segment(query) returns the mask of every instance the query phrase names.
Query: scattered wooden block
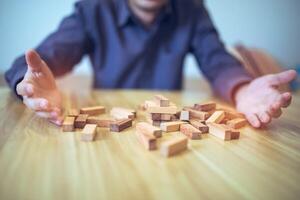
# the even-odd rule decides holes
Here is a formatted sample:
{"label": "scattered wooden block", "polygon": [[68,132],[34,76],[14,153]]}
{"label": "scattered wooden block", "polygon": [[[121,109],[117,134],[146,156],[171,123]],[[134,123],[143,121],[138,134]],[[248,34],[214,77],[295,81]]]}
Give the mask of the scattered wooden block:
{"label": "scattered wooden block", "polygon": [[145,122],[140,122],[136,124],[136,130],[141,133],[151,135],[157,138],[162,136],[162,131],[161,129],[150,124]]}
{"label": "scattered wooden block", "polygon": [[247,124],[247,120],[242,118],[235,118],[237,119],[233,119],[226,122],[226,124],[230,127],[234,129],[238,129],[243,127]]}
{"label": "scattered wooden block", "polygon": [[146,100],[144,103],[144,107],[146,111],[148,107],[159,106],[155,101],[150,100]]}
{"label": "scattered wooden block", "polygon": [[157,113],[150,113],[151,117],[152,120],[156,121],[161,120],[161,114]]}
{"label": "scattered wooden block", "polygon": [[86,121],[88,117],[88,114],[79,114],[77,118],[75,120],[75,125],[74,123],[75,128],[84,128],[85,124],[86,126]]}
{"label": "scattered wooden block", "polygon": [[190,124],[200,131],[203,135],[203,133],[208,133],[209,131],[209,130],[208,126],[203,123],[204,122],[205,122],[204,120],[192,119],[188,121],[190,122]]}
{"label": "scattered wooden block", "polygon": [[190,118],[194,118],[202,120],[206,120],[209,116],[209,113],[207,112],[199,111],[195,110],[192,108],[188,107],[184,107],[183,110],[188,111],[189,111],[189,114]]}
{"label": "scattered wooden block", "polygon": [[96,115],[102,114],[105,113],[105,107],[101,106],[94,106],[92,107],[85,107],[80,109],[80,114]]}
{"label": "scattered wooden block", "polygon": [[81,133],[82,133],[81,138],[82,141],[93,141],[94,139],[95,138],[97,125],[95,124],[86,124],[83,129]]}
{"label": "scattered wooden block", "polygon": [[245,116],[241,113],[239,113],[230,108],[218,105],[216,109],[217,110],[224,111],[225,113],[225,117],[228,121],[229,120],[237,118],[245,118]]}
{"label": "scattered wooden block", "polygon": [[110,112],[110,115],[116,119],[128,119],[126,118],[134,119],[136,116],[136,111],[132,109],[123,108],[119,107],[113,107]]}
{"label": "scattered wooden block", "polygon": [[90,124],[97,124],[98,128],[99,127],[107,128],[110,127],[110,124],[116,121],[112,119],[105,119],[94,116],[89,116],[87,119],[87,123]]}
{"label": "scattered wooden block", "polygon": [[175,115],[171,115],[171,120],[169,121],[178,121],[179,119],[176,114]]}
{"label": "scattered wooden block", "polygon": [[172,119],[172,115],[170,114],[166,114],[154,113],[150,113],[151,117],[152,120],[157,121],[170,121]]}
{"label": "scattered wooden block", "polygon": [[217,109],[216,108],[216,103],[212,102],[208,102],[208,103],[195,104],[194,107],[196,110],[201,111],[207,111],[205,112],[209,111]]}
{"label": "scattered wooden block", "polygon": [[73,108],[69,110],[68,115],[68,116],[72,117],[76,117],[80,114],[78,109]]}
{"label": "scattered wooden block", "polygon": [[160,124],[160,127],[162,131],[167,132],[172,132],[179,131],[180,129],[180,125],[188,122],[178,121],[172,121],[170,122],[164,122]]}
{"label": "scattered wooden block", "polygon": [[211,123],[220,123],[225,117],[225,112],[223,111],[216,111],[206,120],[206,124]]}
{"label": "scattered wooden block", "polygon": [[165,97],[162,95],[155,95],[154,97],[154,101],[161,107],[167,107],[171,104],[170,103],[169,99]]}
{"label": "scattered wooden block", "polygon": [[74,127],[75,117],[73,117],[69,116],[65,118],[63,124],[62,123],[62,128],[63,132],[69,132],[74,131]]}
{"label": "scattered wooden block", "polygon": [[231,130],[231,140],[235,139],[239,139],[240,135],[240,132],[238,130],[232,129]]}
{"label": "scattered wooden block", "polygon": [[179,153],[187,149],[188,142],[188,138],[184,136],[183,137],[177,138],[172,139],[161,144],[160,152],[162,156],[169,157]]}
{"label": "scattered wooden block", "polygon": [[177,110],[177,107],[173,105],[171,106],[166,107],[154,106],[148,106],[146,111],[150,113],[154,113],[167,114],[176,114]]}
{"label": "scattered wooden block", "polygon": [[199,130],[193,126],[189,124],[181,124],[180,127],[180,132],[187,136],[190,139],[196,140],[197,139],[201,139],[201,134],[200,130]]}
{"label": "scattered wooden block", "polygon": [[147,134],[141,133],[143,132],[136,131],[136,134],[140,143],[148,150],[155,150],[157,147],[156,141],[157,141],[155,136]]}
{"label": "scattered wooden block", "polygon": [[186,110],[184,110],[180,112],[180,118],[179,119],[183,121],[189,121],[190,119],[190,113],[189,115],[190,112]]}
{"label": "scattered wooden block", "polygon": [[115,132],[120,132],[127,128],[131,127],[132,125],[132,119],[124,119],[122,120],[118,120],[110,124],[110,131]]}
{"label": "scattered wooden block", "polygon": [[209,133],[221,139],[227,141],[225,140],[230,140],[231,138],[231,131],[227,128],[222,125],[223,124],[209,123],[208,125],[209,129]]}

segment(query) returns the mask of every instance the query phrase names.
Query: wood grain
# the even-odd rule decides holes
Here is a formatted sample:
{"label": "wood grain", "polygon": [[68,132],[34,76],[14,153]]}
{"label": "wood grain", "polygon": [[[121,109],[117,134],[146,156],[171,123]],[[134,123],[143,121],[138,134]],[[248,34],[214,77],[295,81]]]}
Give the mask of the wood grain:
{"label": "wood grain", "polygon": [[[118,134],[110,134],[107,128],[100,128],[94,142],[88,143],[80,141],[80,132],[72,133],[62,133],[61,129],[37,117],[12,95],[7,88],[0,88],[0,95],[0,199],[41,199],[45,200],[64,199],[175,199],[298,199],[300,195],[300,110],[300,93],[296,94],[290,108],[284,110],[283,116],[271,124],[268,129],[258,130],[248,127],[241,129],[240,139],[225,142],[209,134],[202,135],[202,140],[189,140],[188,150],[170,158],[161,157],[159,150],[149,152],[138,142],[134,128],[129,128]],[[182,92],[165,92],[131,91],[121,90],[111,91],[92,91],[84,95],[76,94],[77,108],[96,105],[104,105],[108,110],[115,106],[120,106],[134,109],[145,100],[153,98],[153,94],[162,94],[180,107],[216,99],[204,97],[203,92],[196,93]],[[157,140],[159,148],[161,143],[171,138],[182,136],[180,132],[164,133],[162,138]],[[65,110],[69,109],[72,104],[69,97],[75,95],[66,95],[64,99]],[[138,112],[137,121],[144,121],[145,117],[143,113]]]}

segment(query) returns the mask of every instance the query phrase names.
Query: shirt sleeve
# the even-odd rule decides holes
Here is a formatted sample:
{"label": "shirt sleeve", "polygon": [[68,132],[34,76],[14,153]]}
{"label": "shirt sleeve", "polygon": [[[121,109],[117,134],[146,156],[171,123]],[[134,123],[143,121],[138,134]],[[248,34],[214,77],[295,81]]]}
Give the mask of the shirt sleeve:
{"label": "shirt sleeve", "polygon": [[[84,12],[82,7],[80,3],[76,3],[74,12],[71,15],[63,19],[63,20],[56,31],[48,36],[35,50],[40,54],[41,58],[45,61],[54,75],[55,76],[59,76],[63,75],[72,70],[72,69],[82,58],[84,54],[88,53],[91,49],[91,43],[87,32],[85,27],[84,18]],[[27,66],[25,58],[25,54],[16,59],[9,70],[5,74],[5,78],[10,88],[16,92],[16,86],[23,78],[27,70]]]}
{"label": "shirt sleeve", "polygon": [[236,88],[240,85],[244,84],[251,81],[252,77],[248,74],[240,62],[227,52],[224,46],[219,37],[218,33],[213,24],[211,20],[207,11],[202,3],[196,6],[195,15],[195,29],[191,44],[191,51],[195,56],[200,68],[204,75],[209,81],[215,93],[227,101],[232,102],[234,93]]}

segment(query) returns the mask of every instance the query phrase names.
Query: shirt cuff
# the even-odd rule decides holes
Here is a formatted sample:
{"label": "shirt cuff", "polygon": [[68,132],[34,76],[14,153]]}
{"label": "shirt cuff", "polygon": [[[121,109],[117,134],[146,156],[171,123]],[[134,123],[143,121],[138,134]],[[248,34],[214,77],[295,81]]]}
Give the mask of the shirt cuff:
{"label": "shirt cuff", "polygon": [[246,71],[243,67],[237,66],[238,67],[231,68],[224,71],[216,78],[212,85],[214,90],[216,94],[225,100],[231,103],[234,103],[233,95],[238,86],[251,82],[253,79]]}

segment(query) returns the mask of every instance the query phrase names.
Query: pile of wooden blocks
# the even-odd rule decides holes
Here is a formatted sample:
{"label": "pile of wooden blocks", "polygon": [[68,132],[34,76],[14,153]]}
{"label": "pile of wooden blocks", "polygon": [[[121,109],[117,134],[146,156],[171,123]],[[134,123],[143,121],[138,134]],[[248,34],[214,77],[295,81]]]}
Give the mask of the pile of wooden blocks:
{"label": "pile of wooden blocks", "polygon": [[162,132],[174,132],[178,131],[182,133],[183,137],[174,139],[161,144],[161,154],[165,156],[170,156],[178,153],[186,149],[187,149],[188,139],[195,140],[201,139],[201,135],[208,133],[221,139],[227,141],[225,140],[239,139],[240,133],[237,129],[241,128],[247,124],[247,122],[243,115],[220,106],[213,102],[203,103],[198,103],[190,107],[185,107],[180,111],[175,104],[170,102],[167,98],[161,95],[155,95],[154,99],[145,101],[142,108],[147,112],[146,118],[148,122],[141,122],[136,124],[136,133],[141,143],[149,150],[154,150],[158,148],[156,142],[158,138],[162,137]]}
{"label": "pile of wooden blocks", "polygon": [[68,114],[65,118],[62,127],[62,132],[73,132],[77,129],[81,129],[81,141],[93,141],[97,133],[97,127],[105,128],[109,128],[111,132],[120,132],[127,128],[132,126],[132,122],[136,117],[136,111],[131,109],[116,107],[112,108],[110,112],[111,117],[103,118],[99,116],[105,113],[106,111],[105,107],[101,106],[95,106],[82,108],[80,110],[76,109],[71,109]]}

